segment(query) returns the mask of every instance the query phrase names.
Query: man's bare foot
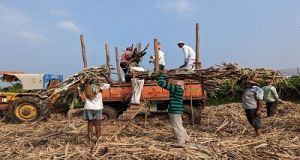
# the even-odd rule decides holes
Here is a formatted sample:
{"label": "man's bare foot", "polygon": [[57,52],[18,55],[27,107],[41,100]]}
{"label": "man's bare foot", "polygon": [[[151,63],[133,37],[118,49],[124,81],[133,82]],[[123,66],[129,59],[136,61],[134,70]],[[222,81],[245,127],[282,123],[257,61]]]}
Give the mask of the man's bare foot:
{"label": "man's bare foot", "polygon": [[176,143],[172,143],[174,144],[169,145],[175,148],[184,148],[185,146],[185,144]]}
{"label": "man's bare foot", "polygon": [[100,138],[98,138],[95,144],[97,145],[100,144],[101,140],[100,142]]}
{"label": "man's bare foot", "polygon": [[256,128],[255,131],[256,132],[255,137],[260,137],[261,133],[261,129]]}
{"label": "man's bare foot", "polygon": [[191,142],[191,138],[189,137],[185,139],[186,144],[187,143],[190,143]]}
{"label": "man's bare foot", "polygon": [[260,134],[256,134],[252,137],[257,138],[258,138],[262,135]]}
{"label": "man's bare foot", "polygon": [[90,143],[92,141],[92,137],[88,135],[87,138],[87,139]]}

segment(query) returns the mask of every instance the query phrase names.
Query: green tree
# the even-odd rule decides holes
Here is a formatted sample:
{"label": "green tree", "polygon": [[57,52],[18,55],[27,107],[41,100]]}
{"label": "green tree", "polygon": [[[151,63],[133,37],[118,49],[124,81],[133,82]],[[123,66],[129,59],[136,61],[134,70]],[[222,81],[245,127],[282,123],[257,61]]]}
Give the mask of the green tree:
{"label": "green tree", "polygon": [[23,92],[23,87],[21,83],[15,83],[10,86],[6,87],[1,87],[0,90],[2,92],[11,92],[18,93]]}

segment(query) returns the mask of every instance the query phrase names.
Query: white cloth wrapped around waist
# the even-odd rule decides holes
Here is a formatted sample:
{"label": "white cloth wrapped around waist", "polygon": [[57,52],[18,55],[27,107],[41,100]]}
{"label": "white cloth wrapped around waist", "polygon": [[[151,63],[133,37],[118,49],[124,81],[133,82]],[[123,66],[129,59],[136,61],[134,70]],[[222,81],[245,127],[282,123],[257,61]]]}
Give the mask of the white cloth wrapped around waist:
{"label": "white cloth wrapped around waist", "polygon": [[184,60],[188,63],[186,64],[195,64],[195,62],[196,64],[195,59],[186,59]]}
{"label": "white cloth wrapped around waist", "polygon": [[195,67],[195,59],[193,59],[189,61],[188,60],[185,66],[186,69],[194,69]]}

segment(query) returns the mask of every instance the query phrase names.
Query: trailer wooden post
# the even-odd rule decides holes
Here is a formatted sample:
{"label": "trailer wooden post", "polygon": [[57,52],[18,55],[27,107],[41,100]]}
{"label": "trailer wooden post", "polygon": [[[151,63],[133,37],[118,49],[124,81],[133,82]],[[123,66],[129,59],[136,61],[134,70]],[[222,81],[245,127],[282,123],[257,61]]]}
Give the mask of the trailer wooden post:
{"label": "trailer wooden post", "polygon": [[202,68],[202,65],[200,61],[200,32],[199,23],[196,23],[196,69],[198,69]]}
{"label": "trailer wooden post", "polygon": [[118,47],[115,47],[115,55],[116,61],[117,73],[119,82],[121,82],[122,81],[121,76],[120,69],[121,71],[120,67],[119,56],[118,51]]}
{"label": "trailer wooden post", "polygon": [[[86,51],[85,45],[84,36],[82,33],[80,36],[81,47],[82,51],[82,55],[84,68],[87,68],[87,64]],[[71,103],[70,107],[67,114],[69,119],[72,117],[72,113],[74,110],[75,103],[76,97],[77,96],[74,96]],[[71,125],[74,126],[75,126],[75,124],[73,120]]]}
{"label": "trailer wooden post", "polygon": [[82,34],[81,33],[80,38],[81,43],[82,55],[84,68],[87,68],[87,64],[86,51],[84,39],[84,35]]}
{"label": "trailer wooden post", "polygon": [[[110,55],[109,48],[108,44],[105,44],[106,58],[106,64],[109,68],[110,64]],[[108,73],[108,77],[110,77],[110,70]]]}
{"label": "trailer wooden post", "polygon": [[158,59],[159,61],[158,48],[158,40],[156,39],[154,39],[154,47],[155,55],[154,66],[154,70],[155,72],[159,71],[159,66]]}

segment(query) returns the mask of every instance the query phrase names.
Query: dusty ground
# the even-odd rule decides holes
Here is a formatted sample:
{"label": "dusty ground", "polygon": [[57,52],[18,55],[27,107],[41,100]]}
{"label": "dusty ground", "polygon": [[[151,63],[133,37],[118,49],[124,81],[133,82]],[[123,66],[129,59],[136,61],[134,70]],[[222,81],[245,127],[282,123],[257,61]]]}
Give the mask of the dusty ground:
{"label": "dusty ground", "polygon": [[93,144],[86,143],[86,138],[85,134],[86,128],[85,122],[78,117],[75,117],[70,120],[64,116],[58,114],[52,115],[48,122],[44,122],[33,124],[12,124],[5,122],[0,122],[0,159],[300,159],[300,106],[290,103],[279,105],[278,114],[274,117],[266,118],[266,113],[263,113],[263,135],[257,139],[253,137],[254,133],[253,130],[247,122],[240,104],[231,104],[220,106],[206,107],[203,113],[203,122],[201,126],[187,126],[187,129],[192,138],[192,142],[187,145],[185,149],[179,148],[173,148],[169,146],[174,140],[166,114],[151,114],[148,118],[148,125],[144,127],[144,116],[140,115],[125,129],[119,137],[110,142],[103,142],[97,146]]}

